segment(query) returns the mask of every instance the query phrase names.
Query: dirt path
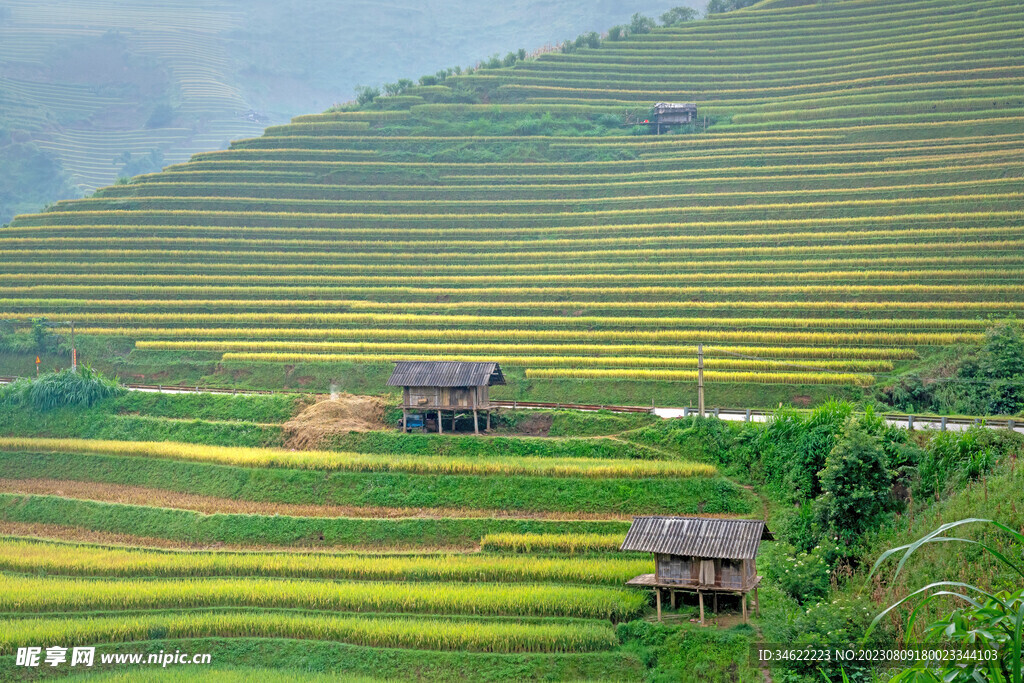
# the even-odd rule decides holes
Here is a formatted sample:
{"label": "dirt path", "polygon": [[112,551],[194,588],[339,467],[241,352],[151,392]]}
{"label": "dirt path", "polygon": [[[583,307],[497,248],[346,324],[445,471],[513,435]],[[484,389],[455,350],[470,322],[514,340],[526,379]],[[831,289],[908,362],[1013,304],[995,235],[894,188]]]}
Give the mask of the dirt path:
{"label": "dirt path", "polygon": [[306,546],[249,545],[216,543],[212,544],[192,543],[152,537],[96,531],[71,526],[0,521],[0,535],[69,541],[73,542],[123,546],[135,548],[153,548],[208,551],[217,550],[256,551],[325,554],[349,554],[353,552],[380,554],[409,554],[454,553],[465,554],[479,552],[479,546],[423,547],[398,548]]}
{"label": "dirt path", "polygon": [[304,517],[405,518],[473,518],[534,519],[564,521],[628,521],[633,517],[626,515],[605,515],[585,513],[545,512],[528,512],[501,510],[483,510],[456,508],[397,508],[331,505],[272,503],[212,497],[145,487],[51,479],[0,479],[0,493],[47,495],[123,504],[189,510],[206,514],[243,514],[280,515]]}

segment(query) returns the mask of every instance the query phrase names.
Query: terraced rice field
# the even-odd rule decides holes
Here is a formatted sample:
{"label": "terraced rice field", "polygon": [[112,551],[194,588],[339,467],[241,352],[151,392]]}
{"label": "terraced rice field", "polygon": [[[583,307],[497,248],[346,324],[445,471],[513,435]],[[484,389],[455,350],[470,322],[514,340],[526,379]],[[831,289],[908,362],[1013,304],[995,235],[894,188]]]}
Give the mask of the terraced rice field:
{"label": "terraced rice field", "polygon": [[[396,358],[498,359],[535,392],[564,381],[693,382],[695,344],[705,343],[710,381],[720,383],[871,386],[938,347],[979,341],[992,320],[1019,315],[1024,303],[1021,250],[1024,212],[1024,6],[1009,0],[920,0],[893,6],[876,1],[780,7],[769,4],[565,54],[554,52],[506,68],[477,70],[370,109],[304,116],[157,174],[13,222],[0,245],[1,317],[75,317],[86,334],[124,336],[138,341],[134,354],[219,352],[225,364],[385,366]],[[633,135],[630,126],[657,100],[697,102],[700,124],[665,135]],[[444,103],[454,87],[473,90],[478,103]]]}
{"label": "terraced rice field", "polygon": [[[212,652],[215,665],[322,670],[380,678],[463,679],[642,680],[645,666],[634,650],[623,647],[615,626],[648,615],[650,595],[623,584],[654,566],[650,556],[617,552],[633,514],[658,512],[750,515],[756,503],[752,495],[707,464],[691,463],[626,440],[621,417],[579,416],[622,437],[573,438],[440,436],[369,432],[353,451],[310,451],[210,446],[199,443],[217,433],[234,440],[247,429],[273,433],[297,402],[284,396],[135,396],[122,397],[126,404],[25,418],[23,408],[0,408],[0,662],[0,676],[14,668],[15,649],[35,642],[97,648],[97,653],[165,651]],[[93,435],[106,425],[124,434],[139,430],[152,438],[177,425],[179,441],[139,441],[17,436],[55,429]],[[238,415],[261,416],[270,423],[245,422]]]}
{"label": "terraced rice field", "polygon": [[[225,147],[232,138],[258,134],[264,127],[241,117],[252,106],[233,83],[235,65],[219,38],[244,25],[241,13],[222,2],[203,9],[190,2],[173,2],[158,6],[130,6],[114,2],[42,2],[11,0],[4,5],[8,15],[0,28],[0,58],[11,73],[28,73],[32,78],[0,78],[0,91],[5,91],[5,118],[18,129],[30,131],[37,146],[54,154],[74,185],[82,192],[91,192],[116,180],[124,163],[123,153],[139,159],[159,149],[166,164],[185,162],[194,152]],[[80,49],[83,44],[101,44],[106,39],[123,41],[119,49],[163,66],[182,122],[178,127],[147,127],[136,110],[151,103],[130,87],[103,82],[93,73],[81,83],[54,81],[51,71],[55,51]]]}

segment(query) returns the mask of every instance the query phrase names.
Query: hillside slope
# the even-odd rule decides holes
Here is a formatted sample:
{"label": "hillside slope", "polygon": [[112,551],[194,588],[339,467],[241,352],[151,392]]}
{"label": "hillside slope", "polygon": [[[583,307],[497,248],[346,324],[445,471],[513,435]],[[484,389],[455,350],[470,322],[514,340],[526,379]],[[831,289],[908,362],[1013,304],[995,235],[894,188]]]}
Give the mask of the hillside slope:
{"label": "hillside slope", "polygon": [[163,165],[186,161],[193,153],[225,148],[232,138],[260,134],[265,126],[351,98],[355,86],[428,73],[456,64],[473,63],[496,52],[560,41],[628,18],[633,11],[658,12],[670,7],[670,0],[631,0],[621,3],[572,1],[543,6],[531,0],[516,0],[498,5],[460,7],[444,0],[417,3],[385,2],[321,3],[303,0],[281,3],[264,0],[180,0],[97,2],[74,0],[3,0],[0,4],[0,164],[7,171],[0,185],[0,224],[19,212],[35,210],[54,200],[87,194],[122,177],[160,170]]}
{"label": "hillside slope", "polygon": [[[36,215],[20,216],[2,233],[0,318],[73,317],[88,335],[124,336],[139,342],[121,371],[189,354],[223,377],[277,385],[330,377],[360,389],[374,385],[394,358],[500,359],[514,380],[506,395],[615,402],[688,401],[695,373],[695,343],[705,343],[707,381],[720,398],[742,384],[753,401],[812,400],[825,392],[851,395],[944,346],[979,341],[991,319],[1015,315],[1024,307],[1021,246],[1024,97],[1024,6],[1011,0],[884,2],[869,0],[786,7],[770,2],[696,23],[455,77],[356,109],[303,117],[214,153]],[[651,105],[660,100],[697,102],[700,122],[660,136],[644,135]]]}

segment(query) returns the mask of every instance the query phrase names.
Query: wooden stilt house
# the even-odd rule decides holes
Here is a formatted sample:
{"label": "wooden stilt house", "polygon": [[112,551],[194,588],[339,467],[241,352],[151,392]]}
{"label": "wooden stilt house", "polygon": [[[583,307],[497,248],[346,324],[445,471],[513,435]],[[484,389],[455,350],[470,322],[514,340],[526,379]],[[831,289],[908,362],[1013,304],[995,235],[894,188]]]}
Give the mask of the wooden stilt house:
{"label": "wooden stilt house", "polygon": [[479,433],[478,411],[486,411],[486,428],[490,429],[491,418],[490,414],[489,387],[506,383],[498,363],[488,362],[418,361],[398,361],[386,386],[403,387],[403,431],[407,428],[409,413],[437,413],[437,431],[443,432],[442,419],[443,413],[450,412],[453,432],[457,413],[473,413],[474,433]]}
{"label": "wooden stilt house", "polygon": [[650,552],[655,554],[655,573],[638,576],[628,581],[626,585],[655,588],[658,617],[661,621],[662,592],[667,590],[674,608],[677,592],[696,592],[700,608],[700,622],[704,624],[704,596],[711,594],[716,612],[719,592],[740,596],[744,621],[747,621],[747,595],[753,591],[755,607],[759,615],[758,587],[762,578],[757,574],[756,559],[760,541],[774,539],[763,521],[691,517],[672,517],[653,516],[635,518],[620,550],[627,551]]}
{"label": "wooden stilt house", "polygon": [[656,133],[660,135],[663,129],[668,129],[671,125],[688,124],[693,123],[697,117],[697,106],[693,103],[677,103],[659,102],[654,105],[650,122],[656,127]]}

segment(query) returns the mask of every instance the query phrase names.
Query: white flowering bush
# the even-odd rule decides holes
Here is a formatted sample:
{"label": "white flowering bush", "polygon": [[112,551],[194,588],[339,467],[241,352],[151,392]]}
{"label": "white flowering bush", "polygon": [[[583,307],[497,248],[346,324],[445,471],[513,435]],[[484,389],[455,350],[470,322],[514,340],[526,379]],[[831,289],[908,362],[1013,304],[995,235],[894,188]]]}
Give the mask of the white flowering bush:
{"label": "white flowering bush", "polygon": [[825,539],[809,552],[800,552],[787,543],[776,543],[762,555],[765,561],[764,571],[767,577],[776,582],[783,591],[802,605],[810,604],[822,599],[828,594],[832,584],[832,573],[839,556],[834,539]]}

